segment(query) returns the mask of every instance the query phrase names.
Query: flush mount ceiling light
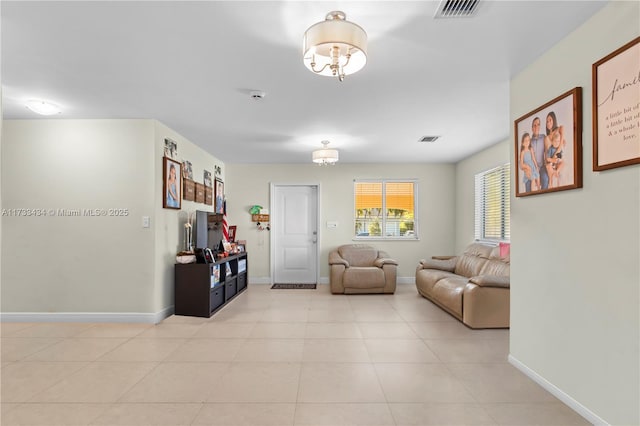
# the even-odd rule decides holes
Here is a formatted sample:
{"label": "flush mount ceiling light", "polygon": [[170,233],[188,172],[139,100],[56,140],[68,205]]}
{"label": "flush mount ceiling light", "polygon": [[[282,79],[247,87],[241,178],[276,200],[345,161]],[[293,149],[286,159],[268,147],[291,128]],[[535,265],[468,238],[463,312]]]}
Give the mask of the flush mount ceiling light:
{"label": "flush mount ceiling light", "polygon": [[54,115],[62,113],[61,107],[55,104],[46,101],[33,99],[26,102],[26,107],[32,111],[42,115]]}
{"label": "flush mount ceiling light", "polygon": [[307,68],[317,74],[325,76],[337,76],[339,80],[343,81],[345,76],[352,74],[360,70],[365,66],[367,58],[367,33],[359,26],[346,20],[346,14],[341,11],[332,11],[326,15],[325,21],[314,24],[305,32],[303,41],[304,63]]}
{"label": "flush mount ceiling light", "polygon": [[322,141],[323,148],[312,153],[312,161],[317,164],[322,166],[327,165],[334,165],[338,161],[339,157],[339,152],[334,149],[328,149],[328,145],[330,142],[326,140]]}

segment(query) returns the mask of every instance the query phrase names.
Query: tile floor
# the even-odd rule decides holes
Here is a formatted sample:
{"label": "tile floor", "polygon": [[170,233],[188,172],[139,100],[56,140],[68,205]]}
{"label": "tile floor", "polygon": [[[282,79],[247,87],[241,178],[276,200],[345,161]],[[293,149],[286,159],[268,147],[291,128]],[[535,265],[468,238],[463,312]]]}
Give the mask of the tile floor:
{"label": "tile floor", "polygon": [[507,363],[509,330],[470,330],[416,293],[414,285],[399,285],[396,295],[331,295],[326,284],[315,290],[272,290],[266,285],[253,285],[211,319],[173,316],[158,324],[3,323],[1,330],[1,425],[10,425],[390,425],[580,425],[589,423]]}

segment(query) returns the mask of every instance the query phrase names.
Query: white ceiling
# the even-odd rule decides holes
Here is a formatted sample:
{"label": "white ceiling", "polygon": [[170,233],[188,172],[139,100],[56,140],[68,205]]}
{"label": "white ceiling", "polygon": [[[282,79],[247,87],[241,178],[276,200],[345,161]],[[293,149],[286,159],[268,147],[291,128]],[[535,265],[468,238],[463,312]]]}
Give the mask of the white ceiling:
{"label": "white ceiling", "polygon": [[[52,100],[65,110],[55,118],[155,118],[227,163],[310,163],[311,151],[321,147],[320,140],[329,139],[332,147],[340,150],[341,162],[356,163],[393,162],[455,162],[509,137],[509,80],[607,3],[599,1],[482,1],[474,18],[433,19],[438,1],[350,2],[317,1],[83,2],[1,2],[3,118],[41,118],[23,106],[28,98]],[[344,10],[348,19],[362,26],[369,35],[368,62],[364,69],[340,82],[336,79],[314,75],[303,66],[301,49],[303,32],[333,10]],[[419,144],[417,139],[428,134],[442,136],[435,144]],[[251,100],[249,92],[255,89],[266,91],[265,99]],[[552,78],[554,64],[549,64],[548,78]]]}

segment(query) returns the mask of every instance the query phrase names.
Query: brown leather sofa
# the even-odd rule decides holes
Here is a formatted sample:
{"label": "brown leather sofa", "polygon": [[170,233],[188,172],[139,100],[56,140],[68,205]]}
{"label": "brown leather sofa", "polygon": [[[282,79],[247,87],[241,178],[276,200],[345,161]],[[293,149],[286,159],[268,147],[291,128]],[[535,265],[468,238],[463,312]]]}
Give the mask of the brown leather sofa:
{"label": "brown leather sofa", "polygon": [[359,244],[348,244],[339,247],[329,253],[330,282],[331,292],[335,294],[382,293],[394,293],[396,288],[397,262],[389,257],[386,252],[378,250],[371,246]]}
{"label": "brown leather sofa", "polygon": [[416,271],[416,286],[419,293],[436,304],[471,328],[508,328],[510,311],[510,258],[500,256],[500,248],[474,243],[467,247],[461,256],[436,256],[428,260],[421,260]]}

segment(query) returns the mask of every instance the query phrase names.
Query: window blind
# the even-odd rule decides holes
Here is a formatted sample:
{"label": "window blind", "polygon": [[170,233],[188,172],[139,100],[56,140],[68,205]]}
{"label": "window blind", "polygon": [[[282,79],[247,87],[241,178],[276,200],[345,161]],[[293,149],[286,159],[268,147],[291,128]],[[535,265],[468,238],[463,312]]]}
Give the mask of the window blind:
{"label": "window blind", "polygon": [[475,176],[475,238],[478,240],[510,240],[510,163],[480,173]]}

